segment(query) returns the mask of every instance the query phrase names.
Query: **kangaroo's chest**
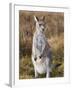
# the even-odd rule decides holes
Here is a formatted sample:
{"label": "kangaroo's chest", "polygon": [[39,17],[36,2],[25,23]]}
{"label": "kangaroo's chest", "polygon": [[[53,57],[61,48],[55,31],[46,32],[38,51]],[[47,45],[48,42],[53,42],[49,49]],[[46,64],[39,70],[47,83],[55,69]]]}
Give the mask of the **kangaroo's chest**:
{"label": "kangaroo's chest", "polygon": [[34,45],[37,50],[41,52],[42,48],[45,43],[45,38],[43,34],[35,34],[34,39],[34,43],[35,41]]}

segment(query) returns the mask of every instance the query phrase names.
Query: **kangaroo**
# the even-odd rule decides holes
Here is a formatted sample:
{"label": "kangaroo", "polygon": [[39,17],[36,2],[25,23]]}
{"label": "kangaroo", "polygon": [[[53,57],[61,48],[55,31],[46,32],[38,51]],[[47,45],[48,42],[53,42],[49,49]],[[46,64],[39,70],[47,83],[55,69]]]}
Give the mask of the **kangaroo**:
{"label": "kangaroo", "polygon": [[46,76],[47,78],[50,77],[51,65],[51,49],[49,44],[46,38],[44,33],[45,29],[44,22],[43,21],[45,17],[44,17],[40,20],[39,21],[38,17],[34,16],[34,19],[36,23],[36,31],[34,33],[33,38],[32,51],[32,60],[34,67],[35,74],[35,78],[37,78],[39,73],[40,74],[46,73]]}

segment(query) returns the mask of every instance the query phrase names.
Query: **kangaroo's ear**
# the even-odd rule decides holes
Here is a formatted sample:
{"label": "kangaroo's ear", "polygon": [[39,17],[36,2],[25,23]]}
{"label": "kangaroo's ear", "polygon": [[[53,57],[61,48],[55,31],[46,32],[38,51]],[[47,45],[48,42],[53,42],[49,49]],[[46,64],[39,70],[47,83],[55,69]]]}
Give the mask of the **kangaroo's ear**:
{"label": "kangaroo's ear", "polygon": [[45,16],[43,16],[42,15],[41,20],[45,20]]}
{"label": "kangaroo's ear", "polygon": [[38,17],[34,16],[34,19],[36,22],[39,21]]}

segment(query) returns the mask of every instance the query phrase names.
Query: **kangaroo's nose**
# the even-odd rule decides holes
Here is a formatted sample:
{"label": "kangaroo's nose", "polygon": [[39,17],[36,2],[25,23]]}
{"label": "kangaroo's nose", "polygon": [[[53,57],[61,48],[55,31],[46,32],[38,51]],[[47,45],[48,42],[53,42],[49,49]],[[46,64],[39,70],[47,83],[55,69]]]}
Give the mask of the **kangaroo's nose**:
{"label": "kangaroo's nose", "polygon": [[42,30],[44,31],[44,27]]}
{"label": "kangaroo's nose", "polygon": [[37,59],[35,56],[34,60],[36,61]]}
{"label": "kangaroo's nose", "polygon": [[42,26],[42,30],[44,31],[44,26]]}

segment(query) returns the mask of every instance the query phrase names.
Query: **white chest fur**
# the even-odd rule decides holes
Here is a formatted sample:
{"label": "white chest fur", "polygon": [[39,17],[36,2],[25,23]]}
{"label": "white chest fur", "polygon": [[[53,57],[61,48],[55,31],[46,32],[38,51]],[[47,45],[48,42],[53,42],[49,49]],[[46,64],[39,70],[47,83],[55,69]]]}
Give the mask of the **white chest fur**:
{"label": "white chest fur", "polygon": [[46,73],[47,70],[46,61],[42,62],[44,63],[37,63],[36,61],[35,67],[37,71],[37,72],[41,74]]}
{"label": "white chest fur", "polygon": [[35,61],[34,62],[35,69],[36,69],[38,73],[42,74],[47,72],[48,66],[49,61],[48,58],[44,57],[46,58],[38,59]]}

